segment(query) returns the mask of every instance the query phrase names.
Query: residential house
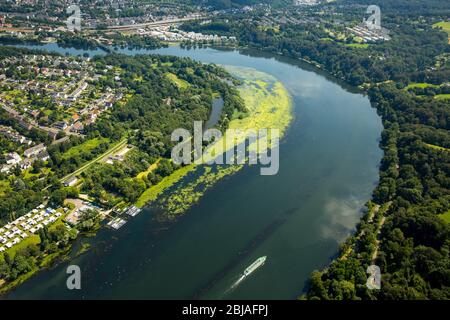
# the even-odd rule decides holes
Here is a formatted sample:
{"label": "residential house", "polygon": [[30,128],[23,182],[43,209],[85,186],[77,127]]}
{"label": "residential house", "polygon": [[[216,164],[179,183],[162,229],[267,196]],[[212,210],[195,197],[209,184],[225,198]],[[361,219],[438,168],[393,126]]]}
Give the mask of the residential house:
{"label": "residential house", "polygon": [[40,144],[38,145],[33,147],[26,150],[25,149],[24,156],[28,158],[35,156],[36,156],[43,151],[47,150],[44,144]]}
{"label": "residential house", "polygon": [[15,152],[11,153],[9,153],[6,157],[6,163],[11,165],[15,165],[20,163],[22,160],[22,158]]}
{"label": "residential house", "polygon": [[45,150],[41,152],[37,155],[37,159],[44,161],[46,161],[50,159],[50,157],[47,151]]}
{"label": "residential house", "polygon": [[65,130],[68,126],[68,125],[66,121],[59,121],[55,123],[54,123],[53,127],[54,127],[60,130]]}

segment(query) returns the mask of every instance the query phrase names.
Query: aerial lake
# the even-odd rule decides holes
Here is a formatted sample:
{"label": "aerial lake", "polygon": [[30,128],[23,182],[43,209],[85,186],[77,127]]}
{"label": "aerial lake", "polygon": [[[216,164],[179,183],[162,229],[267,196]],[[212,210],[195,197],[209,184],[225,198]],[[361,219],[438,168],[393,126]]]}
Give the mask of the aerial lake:
{"label": "aerial lake", "polygon": [[[161,221],[155,209],[150,206],[117,231],[104,228],[93,238],[78,240],[91,244],[90,250],[49,270],[41,271],[4,297],[8,299],[281,299],[294,299],[304,291],[307,280],[313,270],[325,267],[338,252],[340,244],[353,232],[378,181],[378,168],[382,155],[379,145],[382,128],[381,120],[365,95],[310,66],[290,60],[259,53],[208,48],[187,50],[173,46],[156,50],[138,50],[118,49],[123,54],[154,53],[190,57],[201,62],[251,68],[270,74],[284,85],[292,97],[294,118],[280,145],[280,172],[273,176],[261,176],[258,166],[246,167],[234,175],[228,176],[206,192],[200,201],[175,221]],[[66,286],[66,267],[74,264],[80,266],[82,274],[82,290],[69,291]],[[268,256],[265,264],[230,291],[233,284],[245,269],[261,256]],[[64,54],[105,53],[62,48],[53,43],[42,46],[26,46],[54,51]],[[219,114],[213,114],[214,122]]]}

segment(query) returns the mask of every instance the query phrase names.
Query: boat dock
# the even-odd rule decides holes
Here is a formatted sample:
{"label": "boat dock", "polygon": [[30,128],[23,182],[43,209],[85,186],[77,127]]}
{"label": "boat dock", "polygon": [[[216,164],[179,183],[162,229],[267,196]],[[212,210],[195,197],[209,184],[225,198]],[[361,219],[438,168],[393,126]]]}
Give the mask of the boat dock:
{"label": "boat dock", "polygon": [[126,224],[126,220],[122,219],[118,217],[107,223],[109,224],[106,224],[116,230],[120,229],[122,226]]}
{"label": "boat dock", "polygon": [[116,230],[118,230],[119,229],[129,221],[129,218],[124,217],[123,214],[125,214],[130,217],[134,217],[138,215],[138,214],[143,210],[135,206],[130,207],[119,210],[112,210],[111,213],[114,214],[110,216],[111,220],[107,223],[108,226]]}
{"label": "boat dock", "polygon": [[134,217],[140,213],[141,211],[141,209],[134,206],[131,206],[126,212],[126,214],[132,217]]}

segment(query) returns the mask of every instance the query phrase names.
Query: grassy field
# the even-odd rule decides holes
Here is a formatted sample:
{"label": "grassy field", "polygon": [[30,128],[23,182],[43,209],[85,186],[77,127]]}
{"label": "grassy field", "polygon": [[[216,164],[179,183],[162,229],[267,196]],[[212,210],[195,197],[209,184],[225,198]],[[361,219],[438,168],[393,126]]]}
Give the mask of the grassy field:
{"label": "grassy field", "polygon": [[450,223],[450,210],[448,211],[444,214],[439,215],[439,217],[448,223]]}
{"label": "grassy field", "polygon": [[442,22],[437,23],[432,26],[436,27],[440,27],[445,31],[450,34],[450,22],[446,22],[442,21]]}
{"label": "grassy field", "polygon": [[369,44],[365,43],[352,43],[350,44],[345,44],[345,46],[353,48],[364,49],[365,49],[369,48]]}
{"label": "grassy field", "polygon": [[433,25],[433,27],[437,28],[441,27],[443,31],[447,32],[449,39],[449,44],[450,42],[450,22],[446,22],[442,21],[444,22],[440,22]]}
{"label": "grassy field", "polygon": [[172,73],[165,73],[166,77],[170,80],[176,85],[177,85],[179,89],[185,90],[185,89],[189,88],[190,84],[186,81],[178,78],[177,75],[176,75]]}
{"label": "grassy field", "polygon": [[26,179],[30,179],[34,177],[40,176],[41,174],[48,175],[50,173],[51,169],[49,168],[42,168],[40,172],[36,174],[37,173],[32,173],[32,168],[30,168],[24,171],[24,178]]}
{"label": "grassy field", "polygon": [[9,181],[5,180],[0,180],[0,196],[3,196],[6,192],[10,190],[10,185]]}
{"label": "grassy field", "polygon": [[450,151],[450,149],[449,149],[435,145],[431,144],[424,144],[428,147],[436,150],[443,151]]}
{"label": "grassy field", "polygon": [[127,144],[127,138],[125,138],[116,144],[106,152],[93,160],[87,163],[75,171],[59,180],[61,181],[62,183],[72,177],[80,174],[89,168],[96,163],[119,151],[121,149]]}
{"label": "grassy field", "polygon": [[139,173],[135,178],[142,179],[157,168],[158,164],[161,159],[159,159],[149,167],[146,171]]}
{"label": "grassy field", "polygon": [[417,88],[425,89],[423,88],[431,87],[436,88],[440,86],[432,84],[424,83],[410,83],[409,85],[405,87],[405,90]]}
{"label": "grassy field", "polygon": [[[13,258],[18,250],[23,249],[29,246],[29,245],[36,244],[36,245],[40,243],[40,237],[37,235],[33,234],[19,243],[15,245],[6,251],[11,257],[12,258]],[[3,259],[3,255],[0,255],[0,259]]]}
{"label": "grassy field", "polygon": [[434,97],[434,98],[438,100],[446,100],[450,99],[450,94],[439,94]]}
{"label": "grassy field", "polygon": [[62,158],[65,159],[69,159],[80,153],[85,152],[89,152],[96,148],[97,147],[102,143],[110,141],[106,138],[93,138],[95,139],[88,140],[77,146],[70,148],[66,153],[62,154]]}

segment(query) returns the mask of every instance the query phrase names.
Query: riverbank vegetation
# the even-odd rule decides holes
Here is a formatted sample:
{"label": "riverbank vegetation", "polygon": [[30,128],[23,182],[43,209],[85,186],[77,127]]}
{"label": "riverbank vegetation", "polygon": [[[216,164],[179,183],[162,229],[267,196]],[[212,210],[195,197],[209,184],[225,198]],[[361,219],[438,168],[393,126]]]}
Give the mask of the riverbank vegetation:
{"label": "riverbank vegetation", "polygon": [[[123,162],[116,161],[112,164],[97,164],[82,174],[84,181],[82,190],[108,207],[112,207],[123,200],[128,203],[138,202],[139,207],[160,193],[156,189],[163,188],[167,184],[171,184],[171,178],[163,179],[179,168],[169,161],[171,147],[175,144],[170,139],[171,132],[180,127],[192,131],[194,121],[206,121],[211,111],[213,99],[217,94],[224,99],[224,111],[217,127],[222,129],[228,126],[229,119],[235,111],[242,111],[244,107],[236,90],[222,80],[233,80],[224,70],[211,65],[204,66],[189,59],[180,59],[172,57],[158,57],[140,56],[136,58],[125,56],[109,56],[96,60],[97,63],[119,64],[124,71],[121,81],[128,89],[135,93],[121,108],[114,109],[108,118],[101,119],[89,131],[111,139],[117,139],[121,132],[133,132],[127,141],[138,148],[126,156]],[[156,168],[147,174],[139,174],[147,171],[156,161],[160,161]],[[183,172],[189,168],[183,168]]]}
{"label": "riverbank vegetation", "polygon": [[[220,95],[224,101],[223,113],[217,127],[223,129],[227,127],[229,120],[235,112],[242,112],[244,108],[238,93],[232,84],[239,84],[224,69],[211,65],[204,65],[191,60],[165,56],[137,56],[109,55],[104,57],[96,57],[90,63],[101,76],[92,85],[106,92],[113,90],[119,91],[124,98],[118,101],[96,121],[84,127],[84,135],[70,135],[59,143],[52,144],[46,133],[33,129],[29,131],[25,130],[4,111],[0,109],[0,124],[11,127],[32,140],[46,144],[50,159],[44,163],[36,162],[30,172],[17,170],[12,175],[0,174],[1,187],[0,220],[2,224],[19,217],[43,202],[45,197],[63,203],[62,195],[70,196],[73,192],[66,192],[62,183],[76,176],[83,179],[76,185],[84,192],[103,205],[110,208],[122,201],[129,203],[135,202],[145,190],[154,185],[177,169],[165,161],[153,172],[137,177],[140,173],[145,172],[160,158],[169,158],[172,145],[170,138],[172,131],[178,128],[192,129],[194,121],[206,121],[210,115],[213,99]],[[9,56],[31,52],[24,49],[12,50],[8,48],[1,49],[3,55]],[[133,150],[113,161],[108,159],[126,147],[127,141]],[[16,146],[2,138],[2,155]],[[69,58],[75,62],[83,60],[79,58]]]}
{"label": "riverbank vegetation", "polygon": [[[170,161],[171,149],[174,144],[170,139],[172,131],[181,127],[192,132],[194,121],[206,121],[210,116],[213,100],[219,96],[224,100],[223,112],[217,126],[221,130],[225,129],[233,115],[244,111],[245,107],[235,86],[241,83],[222,68],[212,65],[205,65],[186,58],[147,55],[134,57],[112,54],[88,60],[81,58],[67,58],[76,65],[89,64],[92,71],[97,73],[97,81],[91,80],[88,84],[106,92],[116,92],[122,97],[95,119],[85,126],[82,134],[57,137],[62,139],[55,143],[39,130],[31,132],[22,128],[16,120],[0,109],[0,124],[11,127],[38,142],[42,140],[50,157],[45,161],[36,162],[31,170],[22,172],[18,167],[8,175],[1,173],[0,226],[18,218],[45,202],[63,208],[66,198],[77,198],[82,191],[83,196],[107,210],[117,205],[132,205],[140,198],[140,206],[155,198],[171,183],[171,174],[175,172],[179,175],[189,170],[189,166],[181,168]],[[67,229],[66,224],[59,220],[48,227],[44,227],[17,246],[0,254],[0,266],[1,292],[5,292],[20,283],[70,249],[72,241],[78,232],[85,235],[92,235],[101,226],[98,212],[87,211],[79,215],[76,227]],[[0,54],[10,57],[33,52],[26,50],[13,50],[1,47]],[[15,146],[5,140],[0,151],[2,155]],[[77,182],[68,186],[67,181],[78,177]],[[75,209],[68,205],[67,210]]]}
{"label": "riverbank vegetation", "polygon": [[[82,213],[79,218],[79,222],[75,227],[71,227],[64,223],[64,215],[57,219],[56,222],[49,226],[45,226],[35,234],[29,237],[24,241],[17,245],[0,254],[0,294],[8,293],[7,292],[28,279],[41,269],[48,268],[59,262],[68,258],[72,248],[72,244],[79,234],[87,236],[94,235],[100,227],[101,216],[97,210],[87,210]],[[78,255],[87,250],[88,246],[83,245]]]}
{"label": "riverbank vegetation", "polygon": [[[364,88],[383,120],[384,129],[380,144],[384,151],[380,169],[380,181],[354,234],[343,244],[341,254],[324,270],[314,272],[306,289],[308,299],[450,299],[449,278],[450,261],[448,213],[450,209],[449,152],[450,146],[448,96],[448,80],[450,76],[448,35],[436,24],[447,18],[450,9],[446,1],[379,0],[383,11],[383,24],[391,30],[392,40],[366,46],[353,37],[346,37],[343,23],[334,23],[334,19],[359,23],[369,0],[344,0],[322,5],[320,17],[314,17],[313,23],[283,23],[272,28],[263,27],[265,16],[242,12],[234,16],[225,14],[208,23],[188,23],[183,26],[184,30],[238,37],[240,47],[258,49],[309,62],[352,85]],[[84,190],[108,208],[122,201],[143,203],[155,199],[169,189],[174,192],[174,198],[165,202],[174,213],[185,210],[199,199],[196,182],[178,190],[175,184],[190,171],[188,166],[181,171],[167,160],[171,144],[167,136],[177,125],[207,119],[212,97],[219,92],[225,101],[224,114],[218,126],[223,129],[245,120],[249,111],[244,109],[235,89],[225,84],[220,78],[233,81],[224,70],[211,66],[200,66],[187,59],[141,57],[135,58],[114,55],[93,60],[101,70],[111,63],[119,68],[120,82],[112,76],[101,78],[101,84],[113,88],[124,85],[132,94],[122,108],[114,110],[87,130],[88,139],[103,138],[116,142],[125,136],[137,148],[123,163],[97,164],[82,174]],[[17,172],[14,178],[2,183],[1,220],[8,221],[40,203],[46,195],[45,186],[51,184],[50,193],[60,188],[57,177],[52,180],[26,180]],[[33,269],[37,258],[31,253],[26,253],[17,262],[5,257],[4,275],[9,279]],[[367,266],[376,263],[382,272],[382,290],[367,290]],[[191,85],[183,88],[167,77],[168,73]],[[210,2],[215,6],[233,7],[237,1]],[[147,174],[139,176],[161,158],[167,159]],[[206,185],[217,182],[212,174],[209,180],[200,178],[196,181]],[[252,96],[247,98],[246,105],[252,105]],[[180,198],[187,201],[179,208]],[[205,169],[205,173],[211,174],[212,169]],[[270,123],[270,116],[263,123]],[[266,87],[259,82],[258,88]]]}
{"label": "riverbank vegetation", "polygon": [[39,234],[34,236],[19,248],[17,248],[13,251],[9,251],[5,252],[0,255],[0,278],[5,282],[0,287],[0,294],[5,293],[19,284],[25,281],[35,273],[43,268],[50,267],[54,261],[64,256],[69,250],[71,246],[71,242],[76,238],[77,233],[75,229],[68,230],[63,223],[53,228],[45,228],[40,230]]}
{"label": "riverbank vegetation", "polygon": [[[198,32],[237,36],[240,46],[254,48],[309,62],[321,68],[353,85],[366,89],[372,103],[382,118],[384,126],[381,143],[384,153],[380,169],[380,182],[373,195],[373,204],[368,204],[367,212],[357,227],[355,234],[344,243],[340,255],[324,271],[315,271],[305,289],[307,299],[450,299],[450,281],[447,273],[450,268],[449,246],[450,230],[445,218],[450,208],[450,177],[449,132],[448,83],[450,75],[448,35],[437,27],[436,21],[442,21],[450,10],[448,3],[436,0],[419,2],[382,0],[377,4],[382,7],[384,27],[390,29],[392,40],[367,46],[341,45],[347,41],[342,37],[330,38],[329,29],[333,28],[337,32],[345,33],[344,26],[332,22],[337,13],[344,21],[358,21],[367,6],[357,6],[353,0],[347,0],[322,5],[323,15],[315,23],[281,24],[277,31],[257,27],[266,19],[261,15],[243,14],[239,20],[228,15],[218,17],[209,23],[187,23],[182,29]],[[367,276],[366,269],[371,263],[381,267],[382,277],[381,290],[369,290],[366,286]],[[371,214],[373,205],[377,206],[376,214]],[[323,20],[329,14],[330,20]]]}
{"label": "riverbank vegetation", "polygon": [[[227,66],[227,70],[242,83],[238,90],[244,102],[246,108],[244,116],[233,117],[229,124],[229,129],[250,130],[258,130],[266,128],[276,129],[280,130],[280,138],[283,136],[292,119],[292,102],[288,92],[282,84],[270,75],[249,68],[233,67]],[[171,219],[183,213],[199,201],[206,191],[222,179],[236,173],[242,169],[244,165],[217,165],[212,167],[200,165],[190,165],[181,175],[178,169],[171,177],[171,184],[164,183],[165,190],[161,190],[162,183],[153,188],[162,194],[158,199],[155,195],[151,198],[156,201],[157,206],[163,209]],[[209,161],[220,155],[214,155],[208,150],[220,150],[227,151],[225,137],[213,143],[211,147],[205,150],[202,161]],[[236,144],[245,143],[246,135],[237,136]],[[262,142],[256,141],[248,145],[248,150],[255,149],[257,144]],[[145,200],[150,198],[146,195]],[[222,147],[217,148],[218,144]]]}

